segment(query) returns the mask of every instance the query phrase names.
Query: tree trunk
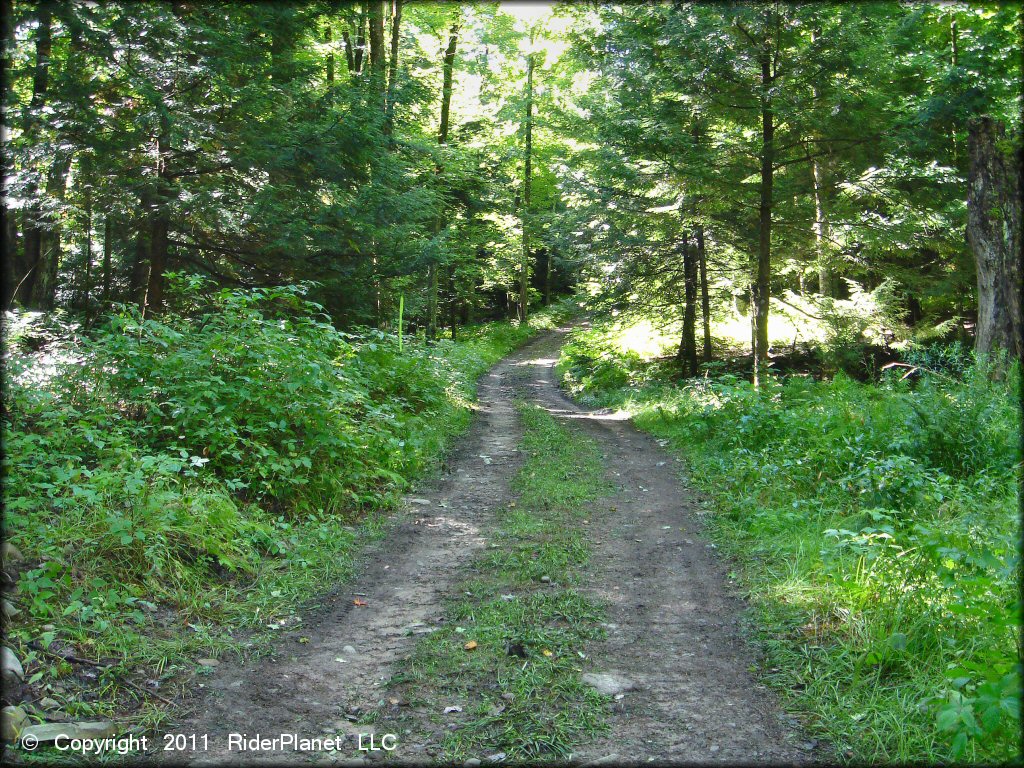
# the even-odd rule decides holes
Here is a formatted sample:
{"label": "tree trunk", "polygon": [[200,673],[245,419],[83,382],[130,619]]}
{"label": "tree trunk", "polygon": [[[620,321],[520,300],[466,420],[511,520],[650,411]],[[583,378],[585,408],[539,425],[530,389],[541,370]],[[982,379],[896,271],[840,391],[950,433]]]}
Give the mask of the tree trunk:
{"label": "tree trunk", "polygon": [[14,255],[15,256],[17,248],[17,224],[13,211],[5,207],[3,211],[4,251],[5,255],[2,260],[3,270],[2,274],[3,286],[2,309],[7,310],[11,309],[17,287]]}
{"label": "tree trunk", "polygon": [[695,232],[701,296],[701,302],[703,333],[703,342],[702,357],[704,362],[710,362],[712,358],[712,347],[710,325],[710,314],[709,293],[706,266],[706,258],[703,225],[698,225]]}
{"label": "tree trunk", "polygon": [[[25,212],[24,223],[24,260],[25,274],[20,278],[22,282],[18,292],[26,305],[31,305],[39,277],[43,252],[43,212],[38,199],[39,191],[38,181],[32,180],[26,193],[30,202]],[[26,134],[34,135],[39,121],[39,112],[45,104],[49,83],[50,62],[52,47],[52,9],[50,4],[45,2],[38,5],[35,44],[35,65],[33,73],[33,90],[26,127]]]}
{"label": "tree trunk", "polygon": [[365,3],[360,12],[357,22],[356,48],[354,56],[354,71],[357,75],[362,73],[366,47],[365,29],[366,23],[366,10]]}
{"label": "tree trunk", "polygon": [[335,77],[335,59],[333,45],[333,36],[331,22],[328,20],[325,25],[324,30],[324,41],[328,50],[326,61],[326,81],[328,89],[329,99],[334,87]]}
{"label": "tree trunk", "polygon": [[695,332],[697,281],[697,274],[696,255],[689,242],[689,238],[684,233],[682,244],[684,267],[684,310],[682,334],[677,359],[683,366],[684,375],[688,377],[696,375],[698,367]]}
{"label": "tree trunk", "polygon": [[[46,311],[54,309],[55,304],[58,272],[61,259],[61,235],[59,221],[51,215],[45,217],[47,227],[39,232],[39,259],[36,264],[30,302],[32,307]],[[46,188],[47,197],[63,201],[67,177],[71,163],[71,155],[63,155],[56,159],[48,177]]]}
{"label": "tree trunk", "polygon": [[102,269],[102,303],[104,307],[108,307],[110,303],[111,279],[111,266],[113,230],[111,217],[108,213],[104,220],[104,235]]}
{"label": "tree trunk", "polygon": [[369,0],[368,4],[370,55],[370,67],[373,72],[380,73],[383,69],[385,61],[384,24],[385,7],[383,0]]}
{"label": "tree trunk", "polygon": [[438,266],[436,261],[429,264],[428,269],[428,319],[426,333],[428,339],[432,340],[436,339],[437,335],[438,303]]}
{"label": "tree trunk", "polygon": [[774,115],[770,91],[773,78],[771,72],[771,53],[766,42],[761,54],[761,118],[762,138],[759,216],[759,240],[756,276],[753,299],[754,338],[755,342],[753,380],[756,387],[759,383],[763,367],[767,360],[771,267],[771,243],[773,188],[774,138]]}
{"label": "tree trunk", "polygon": [[91,180],[88,176],[84,181],[86,185],[85,193],[86,237],[84,252],[84,263],[85,271],[81,302],[83,310],[88,313],[90,300],[92,275],[92,192],[90,184]]}
{"label": "tree trunk", "polygon": [[400,28],[402,13],[402,0],[393,0],[391,32],[391,44],[387,91],[386,97],[387,101],[385,127],[385,134],[389,136],[393,133],[394,102],[398,71],[400,36]]}
{"label": "tree trunk", "polygon": [[535,35],[531,32],[530,40],[531,52],[528,57],[527,68],[524,163],[523,190],[523,204],[521,210],[522,234],[522,255],[520,267],[518,317],[521,323],[526,323],[528,316],[530,245],[529,220],[531,199],[532,159],[532,128],[534,57],[532,50]]}
{"label": "tree trunk", "polygon": [[1020,256],[1021,250],[1021,154],[1018,148],[1011,156],[999,146],[1005,142],[1005,125],[987,116],[969,122],[968,222],[966,233],[977,266],[978,310],[975,348],[978,355],[988,355],[1003,349],[1011,358],[1020,358],[1024,353],[1024,325],[1022,321]]}
{"label": "tree trunk", "polygon": [[342,31],[346,57],[347,72],[351,75],[356,74],[356,68],[352,43],[349,31],[347,29]]}
{"label": "tree trunk", "polygon": [[443,74],[441,107],[438,140],[438,144],[446,144],[449,131],[450,115],[450,105],[453,87],[454,64],[457,48],[459,25],[453,25],[450,30],[448,44],[444,53],[442,72]]}
{"label": "tree trunk", "polygon": [[170,222],[170,203],[172,195],[169,166],[171,124],[167,111],[161,110],[160,131],[157,140],[157,191],[155,203],[151,210],[150,239],[150,265],[146,304],[144,311],[147,315],[160,313],[163,309],[165,274],[168,263],[168,234]]}

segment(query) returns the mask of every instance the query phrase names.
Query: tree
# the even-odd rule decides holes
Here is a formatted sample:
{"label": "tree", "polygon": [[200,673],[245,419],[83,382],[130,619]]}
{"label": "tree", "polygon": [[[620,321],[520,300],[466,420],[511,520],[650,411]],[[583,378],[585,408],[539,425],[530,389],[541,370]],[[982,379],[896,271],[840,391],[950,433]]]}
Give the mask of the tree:
{"label": "tree", "polygon": [[1007,151],[1005,126],[990,117],[983,117],[971,122],[969,135],[968,218],[966,235],[977,265],[978,316],[975,351],[988,356],[1001,349],[1014,358],[1020,358],[1024,352],[1024,321],[1021,304],[1021,181],[1022,157],[1019,145]]}

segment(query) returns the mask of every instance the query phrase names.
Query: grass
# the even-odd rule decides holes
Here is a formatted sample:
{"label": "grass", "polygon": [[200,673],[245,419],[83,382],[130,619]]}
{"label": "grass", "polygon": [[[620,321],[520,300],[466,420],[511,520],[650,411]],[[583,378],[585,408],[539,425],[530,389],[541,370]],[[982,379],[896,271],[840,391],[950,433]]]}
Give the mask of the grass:
{"label": "grass", "polygon": [[[589,643],[602,637],[603,608],[579,590],[590,549],[573,522],[593,513],[592,501],[612,491],[603,476],[601,454],[594,443],[577,432],[559,425],[549,414],[535,407],[519,405],[525,429],[522,447],[528,458],[513,483],[519,498],[500,511],[486,551],[474,559],[467,580],[456,590],[461,596],[447,604],[443,627],[419,641],[414,652],[391,682],[413,708],[425,708],[437,725],[458,724],[456,729],[443,731],[442,760],[452,762],[504,752],[507,760],[566,759],[580,740],[605,728],[604,711],[606,699],[581,680]],[[462,706],[462,713],[443,715],[445,706]]]}
{"label": "grass", "polygon": [[[275,630],[298,625],[303,607],[320,592],[351,577],[360,547],[387,534],[387,512],[415,480],[435,471],[450,443],[469,426],[477,378],[498,360],[572,307],[560,306],[534,316],[528,326],[498,322],[463,330],[461,341],[427,345],[408,340],[401,354],[394,339],[376,332],[342,341],[332,328],[305,318],[290,296],[272,297],[293,307],[282,321],[265,319],[251,297],[231,294],[227,304],[181,339],[175,318],[112,328],[91,341],[80,338],[73,327],[34,328],[26,318],[8,318],[5,401],[5,536],[25,557],[12,567],[18,586],[10,598],[20,610],[6,636],[26,669],[25,699],[54,698],[67,715],[80,719],[112,718],[137,732],[155,728],[174,715],[156,696],[173,699],[193,688],[198,658],[258,655],[273,649]],[[305,474],[319,441],[317,429],[341,441],[337,468],[325,458],[310,471],[349,477],[338,486],[305,481]],[[104,663],[103,669],[62,662],[51,654],[76,656]],[[139,381],[155,390],[119,389],[118,375],[131,388]],[[252,368],[224,367],[234,354]],[[270,431],[251,414],[270,413]],[[31,720],[44,720],[47,713],[28,706]],[[220,455],[215,441],[235,433]],[[131,681],[156,695],[143,694],[125,683]],[[296,336],[308,354],[295,355]],[[89,367],[78,363],[78,355],[91,355]],[[168,345],[178,357],[168,369]],[[60,758],[41,749],[40,759]]]}
{"label": "grass", "polygon": [[1019,377],[993,378],[986,366],[975,364],[912,384],[893,378],[861,384],[840,374],[826,382],[796,376],[768,381],[759,392],[733,375],[679,382],[670,367],[631,356],[617,329],[600,323],[568,344],[559,367],[571,391],[591,404],[628,409],[638,427],[665,439],[686,464],[689,480],[712,500],[706,519],[709,535],[735,562],[751,603],[759,640],[766,653],[761,674],[805,720],[809,730],[834,744],[839,755],[856,762],[949,761],[993,762],[1019,760],[1021,752],[1019,721],[1020,652],[1018,491],[1021,477]]}

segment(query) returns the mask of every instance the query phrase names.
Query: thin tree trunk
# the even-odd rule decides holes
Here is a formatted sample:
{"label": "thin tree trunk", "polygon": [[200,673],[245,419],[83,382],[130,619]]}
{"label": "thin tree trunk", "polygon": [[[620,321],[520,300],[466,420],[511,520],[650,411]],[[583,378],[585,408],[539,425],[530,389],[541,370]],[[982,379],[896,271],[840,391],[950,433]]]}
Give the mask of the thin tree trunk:
{"label": "thin tree trunk", "polygon": [[438,303],[438,266],[436,261],[429,264],[428,269],[428,320],[426,332],[427,338],[431,340],[436,339],[437,335]]}
{"label": "thin tree trunk", "polygon": [[685,376],[696,376],[698,363],[696,349],[695,328],[697,281],[696,254],[690,244],[688,237],[684,232],[682,242],[682,247],[684,266],[684,310],[682,334],[676,360],[682,363]]}
{"label": "thin tree trunk", "polygon": [[366,28],[366,6],[365,2],[360,11],[357,23],[356,48],[354,56],[354,72],[357,74],[362,74],[366,48],[365,26]]}
{"label": "thin tree trunk", "polygon": [[703,343],[702,356],[704,362],[710,362],[712,358],[712,346],[710,326],[710,312],[709,293],[706,266],[706,257],[703,225],[697,225],[695,232],[700,285],[703,332]]}
{"label": "thin tree trunk", "polygon": [[[30,203],[25,212],[24,227],[24,260],[25,274],[18,290],[25,304],[31,306],[41,270],[41,262],[43,255],[43,213],[38,198],[40,185],[33,179],[26,193]],[[26,128],[26,134],[35,135],[36,126],[40,123],[39,112],[45,104],[49,83],[50,63],[52,47],[52,9],[50,3],[43,2],[37,6],[37,23],[35,39],[35,65],[33,75],[33,91]]]}
{"label": "thin tree trunk", "polygon": [[147,314],[158,314],[163,310],[165,277],[168,261],[168,234],[170,222],[170,212],[169,207],[172,194],[169,174],[170,135],[171,127],[169,117],[164,109],[160,122],[160,132],[157,139],[157,170],[158,184],[155,204],[152,209],[150,244],[150,267],[145,312]]}
{"label": "thin tree trunk", "polygon": [[523,190],[523,203],[521,211],[522,233],[522,252],[519,281],[519,294],[518,317],[521,323],[526,323],[528,316],[530,245],[529,219],[531,200],[532,159],[533,86],[534,64],[534,55],[532,51],[535,35],[531,32],[530,41],[531,51],[528,57],[527,68],[524,161]]}
{"label": "thin tree trunk", "polygon": [[[39,232],[40,255],[35,270],[35,276],[30,301],[31,306],[46,311],[52,310],[55,305],[58,273],[61,259],[61,236],[59,220],[47,216],[47,228]],[[68,172],[71,164],[71,155],[62,155],[55,160],[46,185],[46,196],[59,200],[63,200]]]}
{"label": "thin tree trunk", "polygon": [[347,29],[342,32],[345,50],[347,70],[350,75],[355,74],[356,70],[353,48],[349,31]]}
{"label": "thin tree trunk", "polygon": [[333,93],[333,89],[335,81],[335,59],[333,45],[333,35],[331,23],[328,19],[325,25],[324,30],[324,40],[328,50],[326,61],[326,79],[329,97]]}
{"label": "thin tree trunk", "polygon": [[111,215],[107,214],[104,219],[104,235],[102,269],[102,303],[104,307],[108,307],[110,302],[111,282],[111,266],[113,231]]}
{"label": "thin tree trunk", "polygon": [[402,0],[393,0],[392,13],[390,58],[387,91],[387,100],[385,130],[385,134],[390,136],[393,131],[394,109],[394,101],[398,72],[400,37],[400,28],[402,13]]}
{"label": "thin tree trunk", "polygon": [[774,153],[774,114],[770,92],[773,77],[771,71],[771,54],[766,41],[761,54],[761,118],[762,138],[759,216],[759,239],[756,278],[754,285],[753,308],[755,349],[753,379],[755,386],[759,385],[762,369],[767,360],[771,267],[771,237],[772,221]]}
{"label": "thin tree trunk", "polygon": [[82,306],[84,311],[88,313],[90,300],[92,276],[92,192],[90,184],[91,179],[87,177],[84,181],[87,185],[85,190],[86,240],[84,250],[84,263],[85,269],[84,284],[82,294]]}
{"label": "thin tree trunk", "polygon": [[966,235],[976,262],[978,294],[978,315],[975,346],[977,354],[989,355],[1003,349],[1012,359],[1024,356],[1024,323],[1021,304],[1021,270],[1019,261],[1021,250],[1021,207],[1022,203],[1020,172],[1022,158],[1019,149],[1009,156],[1000,146],[1005,140],[1005,125],[990,117],[972,120],[969,126],[968,222]]}

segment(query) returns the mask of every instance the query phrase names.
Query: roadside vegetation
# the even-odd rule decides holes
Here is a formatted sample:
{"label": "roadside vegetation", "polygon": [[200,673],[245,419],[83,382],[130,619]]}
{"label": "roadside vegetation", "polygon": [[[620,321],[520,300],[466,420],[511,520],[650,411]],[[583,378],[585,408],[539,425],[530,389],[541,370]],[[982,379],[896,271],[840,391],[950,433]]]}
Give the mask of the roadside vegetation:
{"label": "roadside vegetation", "polygon": [[415,479],[436,468],[450,440],[468,427],[477,376],[551,320],[540,312],[527,325],[498,322],[464,329],[459,342],[398,337],[378,330],[339,333],[317,306],[303,298],[304,288],[212,290],[193,279],[181,295],[196,296],[183,311],[145,318],[132,306],[124,306],[86,334],[73,322],[21,312],[7,314],[4,400],[6,566],[18,588],[4,595],[13,616],[6,640],[23,662],[26,701],[45,699],[70,718],[124,715],[141,725],[154,726],[165,714],[164,704],[183,692],[198,660],[263,648],[272,631],[298,622],[297,609],[321,590],[350,574],[359,545],[384,533],[387,511]]}
{"label": "roadside vegetation", "polygon": [[703,377],[681,380],[675,363],[650,348],[651,333],[636,333],[634,322],[604,320],[574,333],[559,367],[568,391],[590,405],[627,409],[639,427],[666,440],[686,462],[689,480],[709,497],[708,533],[738,564],[765,653],[761,675],[806,716],[807,726],[836,745],[838,753],[856,761],[961,760],[988,762],[1020,759],[1019,491],[1021,478],[1020,372],[1016,363],[1005,377],[958,346],[905,346],[901,357],[918,369],[898,368],[858,382],[840,370],[833,377],[770,376],[757,389],[716,362]]}
{"label": "roadside vegetation", "polygon": [[439,728],[455,722],[455,729],[442,731],[440,749],[446,762],[493,757],[509,761],[566,759],[584,737],[605,728],[604,698],[580,678],[587,666],[588,643],[603,636],[603,607],[578,589],[591,550],[580,522],[596,511],[592,502],[612,491],[603,474],[601,454],[594,443],[576,431],[561,426],[539,407],[520,405],[525,430],[522,447],[527,457],[513,484],[519,498],[500,511],[486,551],[476,558],[446,611],[442,627],[422,639],[391,683],[412,708],[428,711]]}

